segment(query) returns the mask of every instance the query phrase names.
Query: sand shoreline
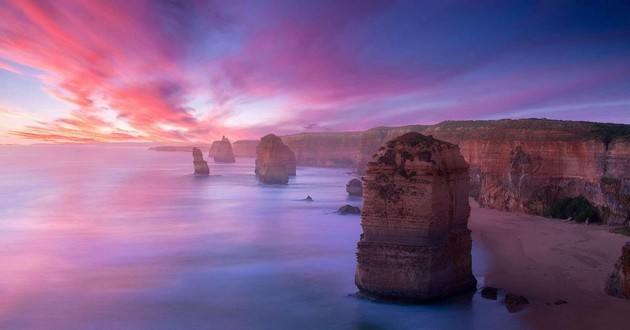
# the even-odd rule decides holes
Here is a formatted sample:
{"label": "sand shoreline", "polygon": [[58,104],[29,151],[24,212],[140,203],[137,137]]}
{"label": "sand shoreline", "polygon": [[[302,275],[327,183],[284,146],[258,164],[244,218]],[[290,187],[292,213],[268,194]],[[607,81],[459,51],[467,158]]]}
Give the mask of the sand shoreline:
{"label": "sand shoreline", "polygon": [[[488,254],[488,269],[483,279],[479,279],[478,287],[491,286],[503,289],[503,293],[513,293],[525,295],[530,301],[529,306],[518,314],[529,327],[537,329],[627,329],[630,312],[630,301],[608,296],[603,292],[605,278],[620,255],[622,247],[630,238],[622,235],[610,233],[607,226],[575,224],[526,214],[502,212],[496,210],[480,208],[475,202],[471,201],[472,210],[469,225],[473,238]],[[557,300],[564,300],[568,304],[554,305]]]}

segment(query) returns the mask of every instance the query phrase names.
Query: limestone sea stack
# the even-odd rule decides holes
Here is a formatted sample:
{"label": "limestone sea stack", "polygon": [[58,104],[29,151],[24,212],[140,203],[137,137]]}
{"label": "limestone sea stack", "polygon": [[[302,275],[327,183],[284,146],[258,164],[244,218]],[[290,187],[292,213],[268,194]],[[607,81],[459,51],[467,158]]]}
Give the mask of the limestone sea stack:
{"label": "limestone sea stack", "polygon": [[203,155],[200,149],[196,148],[193,148],[192,151],[193,156],[194,172],[195,175],[209,175],[209,169],[207,163],[203,158]]}
{"label": "limestone sea stack", "polygon": [[363,230],[358,246],[355,282],[362,295],[383,299],[422,301],[432,300],[476,288],[476,282],[471,269],[471,232],[466,228],[471,209],[468,202],[469,184],[469,167],[456,145],[417,133],[407,133],[386,143],[371,159],[367,166],[367,171],[363,179],[363,204],[361,225]]}
{"label": "limestone sea stack", "polygon": [[235,159],[230,141],[223,136],[221,140],[213,142],[210,149],[210,155],[212,155],[215,163],[234,163]]}
{"label": "limestone sea stack", "polygon": [[630,299],[630,242],[627,242],[622,249],[622,254],[614,266],[612,271],[607,278],[605,284],[605,292],[609,295],[622,298]]}
{"label": "limestone sea stack", "polygon": [[347,193],[351,196],[362,196],[363,191],[362,182],[357,179],[351,179],[346,185],[346,189]]}
{"label": "limestone sea stack", "polygon": [[296,165],[295,154],[284,144],[280,138],[273,134],[269,134],[261,138],[256,150],[255,172],[260,182],[271,184],[287,184],[289,176],[294,176],[296,173]]}

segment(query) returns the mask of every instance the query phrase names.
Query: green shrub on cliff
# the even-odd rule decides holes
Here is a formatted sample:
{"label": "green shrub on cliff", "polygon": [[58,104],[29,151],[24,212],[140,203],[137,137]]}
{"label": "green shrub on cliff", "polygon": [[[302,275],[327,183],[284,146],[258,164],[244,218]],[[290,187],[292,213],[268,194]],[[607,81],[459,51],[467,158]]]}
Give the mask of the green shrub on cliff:
{"label": "green shrub on cliff", "polygon": [[563,198],[556,201],[552,204],[549,210],[549,215],[554,218],[568,219],[569,218],[577,222],[585,222],[588,218],[590,222],[596,222],[600,220],[597,210],[584,196],[579,196],[574,198]]}

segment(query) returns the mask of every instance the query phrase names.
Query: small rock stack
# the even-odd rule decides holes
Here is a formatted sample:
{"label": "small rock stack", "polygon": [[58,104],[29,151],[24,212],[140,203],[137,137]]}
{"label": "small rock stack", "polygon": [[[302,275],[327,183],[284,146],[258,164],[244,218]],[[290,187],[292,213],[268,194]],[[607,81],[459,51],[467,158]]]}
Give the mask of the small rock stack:
{"label": "small rock stack", "polygon": [[256,152],[256,163],[255,172],[260,182],[270,184],[287,184],[290,176],[296,176],[296,161],[295,154],[283,142],[280,138],[273,134],[270,134],[263,137],[257,147]]}
{"label": "small rock stack", "polygon": [[217,163],[234,163],[235,159],[232,148],[231,144],[227,138],[224,135],[220,141],[214,141],[211,146],[210,150],[209,155],[213,156],[214,162]]}
{"label": "small rock stack", "polygon": [[346,185],[346,189],[347,193],[351,196],[358,196],[358,197],[362,196],[363,190],[362,184],[360,180],[356,179],[351,179]]}
{"label": "small rock stack", "polygon": [[204,159],[201,150],[197,148],[193,148],[192,153],[193,156],[194,174],[202,176],[203,175],[209,175],[209,169],[207,163]]}
{"label": "small rock stack", "polygon": [[626,242],[622,249],[622,254],[614,266],[613,269],[607,278],[605,284],[605,292],[609,295],[622,298],[630,299],[630,242]]}
{"label": "small rock stack", "polygon": [[471,269],[471,254],[472,240],[467,226],[470,210],[468,201],[469,183],[468,165],[461,155],[457,146],[419,133],[407,133],[389,142],[369,161],[363,187],[362,233],[358,246],[355,283],[363,295],[377,298],[422,301],[431,300],[476,288],[476,282]]}

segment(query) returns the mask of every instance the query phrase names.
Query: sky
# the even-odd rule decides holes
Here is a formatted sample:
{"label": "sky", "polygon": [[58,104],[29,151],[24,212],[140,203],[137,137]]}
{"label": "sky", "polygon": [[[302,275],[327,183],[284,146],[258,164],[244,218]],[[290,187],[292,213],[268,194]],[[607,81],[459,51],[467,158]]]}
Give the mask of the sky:
{"label": "sky", "polygon": [[444,120],[477,120],[511,118],[540,118],[609,122],[630,124],[630,1],[339,1],[242,1],[110,0],[106,1],[70,0],[0,0],[0,143],[73,142],[210,142],[224,135],[232,139],[257,139],[268,133],[287,134],[309,131],[354,131],[379,126],[434,124]]}

